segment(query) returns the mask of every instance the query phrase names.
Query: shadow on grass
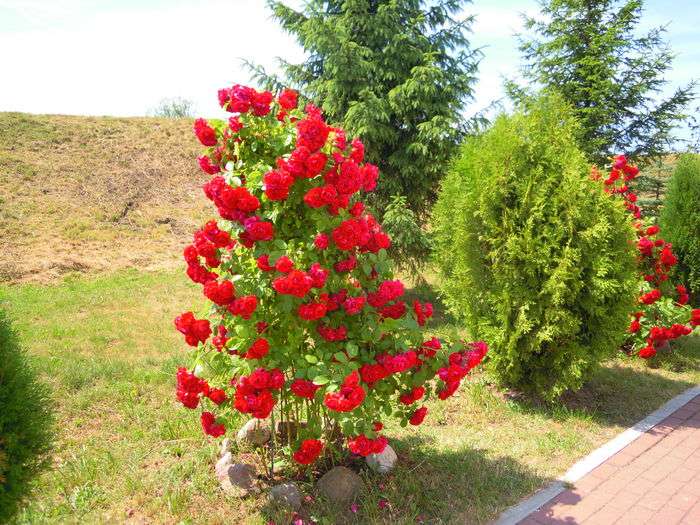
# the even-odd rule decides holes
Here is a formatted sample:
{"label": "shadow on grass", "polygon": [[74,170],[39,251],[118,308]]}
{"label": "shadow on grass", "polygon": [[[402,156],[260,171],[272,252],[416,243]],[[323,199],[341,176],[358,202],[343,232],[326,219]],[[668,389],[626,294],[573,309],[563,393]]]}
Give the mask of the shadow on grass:
{"label": "shadow on grass", "polygon": [[489,522],[507,508],[551,481],[538,475],[511,457],[490,457],[485,451],[464,446],[439,450],[419,435],[392,440],[392,444],[399,457],[396,468],[387,475],[375,474],[362,463],[360,474],[364,481],[364,490],[353,507],[339,508],[319,498],[304,506],[300,512],[305,521],[311,519],[320,524],[393,524],[397,523],[426,524],[479,524]]}
{"label": "shadow on grass", "polygon": [[49,409],[51,405],[47,388],[37,381],[35,371],[30,365],[27,354],[20,348],[15,334],[5,313],[0,308],[0,523],[7,521],[17,512],[22,501],[27,498],[34,477],[47,466],[52,437],[52,418]]}
{"label": "shadow on grass", "polygon": [[[550,404],[531,398],[522,398],[515,401],[524,410],[542,414],[553,419],[561,419],[573,413],[586,416],[606,426],[614,425],[628,427],[645,417],[669,400],[695,384],[691,381],[670,378],[645,368],[643,364],[637,363],[635,368],[617,361],[610,366],[603,367],[597,371],[591,380],[578,392],[567,393],[555,403]],[[689,366],[697,367],[700,361],[697,356],[689,355],[684,358]]]}
{"label": "shadow on grass", "polygon": [[449,325],[454,325],[459,323],[459,319],[455,318],[444,303],[437,290],[436,287],[427,282],[414,284],[407,289],[404,299],[408,305],[412,304],[414,300],[418,300],[422,302],[428,302],[432,303],[434,310],[433,317],[430,322],[430,326]]}

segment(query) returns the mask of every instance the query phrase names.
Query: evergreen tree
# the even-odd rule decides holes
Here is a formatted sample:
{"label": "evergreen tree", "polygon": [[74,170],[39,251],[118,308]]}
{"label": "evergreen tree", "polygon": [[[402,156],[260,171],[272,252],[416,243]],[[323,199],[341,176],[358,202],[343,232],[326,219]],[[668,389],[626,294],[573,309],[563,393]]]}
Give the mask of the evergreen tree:
{"label": "evergreen tree", "polygon": [[[466,131],[462,115],[465,105],[471,98],[479,52],[471,49],[467,37],[471,16],[458,21],[457,16],[468,0],[310,0],[300,12],[278,1],[269,1],[274,16],[286,31],[295,36],[309,56],[301,65],[282,62],[285,84],[295,87],[321,108],[329,121],[343,126],[349,134],[361,136],[366,146],[367,160],[379,166],[382,176],[374,204],[380,211],[384,210],[392,195],[406,195],[409,208],[423,217],[434,199],[437,186],[449,160]],[[268,86],[274,82],[258,68],[258,79],[266,79]]]}
{"label": "evergreen tree", "polygon": [[649,165],[645,169],[643,173],[636,179],[635,190],[639,197],[637,204],[641,208],[643,216],[658,219],[660,211],[662,206],[667,184],[670,178],[674,168],[672,156],[667,156],[650,159]]}
{"label": "evergreen tree", "polygon": [[673,249],[679,260],[674,270],[676,278],[690,290],[693,303],[700,305],[700,155],[688,153],[680,157],[668,186],[668,191],[661,214],[661,224],[666,240],[673,244]]}
{"label": "evergreen tree", "polygon": [[[657,27],[642,36],[634,35],[643,11],[643,0],[540,0],[542,19],[526,17],[526,28],[534,36],[521,39],[521,49],[525,62],[523,73],[528,80],[558,90],[574,108],[583,128],[581,145],[592,161],[605,162],[612,154],[625,153],[629,156],[656,156],[666,151],[673,138],[673,128],[684,118],[683,111],[693,98],[695,83],[679,88],[667,99],[660,95],[667,82],[663,76],[670,69],[674,55],[664,39],[665,27]],[[518,89],[511,84],[511,94],[518,95]]]}

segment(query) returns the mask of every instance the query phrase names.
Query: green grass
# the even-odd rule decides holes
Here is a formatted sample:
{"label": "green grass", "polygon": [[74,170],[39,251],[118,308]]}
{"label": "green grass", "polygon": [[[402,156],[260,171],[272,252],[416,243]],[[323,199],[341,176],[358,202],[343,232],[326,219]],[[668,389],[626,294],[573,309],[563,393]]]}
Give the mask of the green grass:
{"label": "green grass", "polygon": [[[174,371],[185,360],[187,349],[171,325],[175,314],[201,305],[201,293],[180,274],[127,272],[103,277],[74,277],[56,285],[17,285],[0,288],[0,300],[12,319],[25,348],[34,356],[43,380],[51,385],[58,424],[53,469],[38,478],[36,495],[20,515],[19,523],[94,523],[130,521],[156,523],[281,523],[262,497],[243,500],[228,497],[219,490],[213,473],[217,444],[202,435],[196,415],[174,401]],[[334,509],[317,499],[305,503],[301,513],[322,523],[483,523],[565,471],[573,462],[699,380],[700,345],[697,336],[679,348],[679,356],[652,370],[640,362],[621,359],[607,364],[582,391],[553,406],[509,398],[494,390],[484,376],[476,375],[454,399],[431,405],[427,420],[418,430],[388,426],[387,433],[401,460],[396,470],[385,478],[363,471],[367,488],[356,515],[345,509]],[[453,318],[439,311],[436,333],[457,335],[462,333]],[[423,286],[412,293],[429,298],[432,290]],[[379,509],[380,499],[387,499],[388,506]],[[310,496],[311,484],[301,484]]]}

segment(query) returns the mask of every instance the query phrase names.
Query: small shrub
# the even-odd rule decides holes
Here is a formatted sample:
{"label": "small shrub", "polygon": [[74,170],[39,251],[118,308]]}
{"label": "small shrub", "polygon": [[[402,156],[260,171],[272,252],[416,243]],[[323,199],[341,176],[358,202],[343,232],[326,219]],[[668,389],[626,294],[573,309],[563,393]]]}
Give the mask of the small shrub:
{"label": "small shrub", "polygon": [[151,114],[156,117],[176,119],[189,118],[193,116],[193,105],[192,101],[178,97],[161,100],[157,106],[151,110]]}
{"label": "small shrub", "polygon": [[383,216],[383,226],[385,231],[391,238],[392,242],[388,252],[390,256],[400,270],[408,274],[418,281],[422,278],[421,272],[430,256],[430,240],[428,234],[422,227],[415,213],[408,206],[406,196],[393,196],[390,201]]}
{"label": "small shrub", "polygon": [[51,442],[51,425],[50,404],[47,387],[37,382],[36,376],[28,361],[27,355],[20,349],[16,337],[4,312],[0,309],[0,523],[7,521],[16,513],[22,500],[27,497],[31,481],[46,465]]}
{"label": "small shrub", "polygon": [[578,389],[592,369],[604,358],[615,353],[622,341],[633,299],[636,279],[632,227],[621,203],[609,198],[588,176],[589,167],[576,145],[577,126],[568,107],[557,96],[549,95],[531,102],[529,107],[511,116],[500,116],[489,131],[467,141],[442,186],[434,214],[435,260],[443,278],[441,285],[448,304],[456,315],[463,318],[472,336],[487,338],[491,347],[488,367],[499,383],[553,399],[567,389]]}
{"label": "small shrub", "polygon": [[678,263],[675,268],[675,277],[689,288],[691,298],[694,304],[700,304],[700,155],[692,154],[686,154],[681,156],[669,184],[664,206],[661,215],[661,226],[678,259]]}

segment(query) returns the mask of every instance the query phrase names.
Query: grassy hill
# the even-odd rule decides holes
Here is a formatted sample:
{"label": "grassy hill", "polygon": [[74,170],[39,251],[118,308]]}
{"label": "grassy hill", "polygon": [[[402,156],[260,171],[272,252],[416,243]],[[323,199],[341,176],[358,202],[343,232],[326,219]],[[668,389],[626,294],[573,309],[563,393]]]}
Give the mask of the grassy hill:
{"label": "grassy hill", "polygon": [[191,131],[191,121],[148,118],[85,117],[12,113],[0,113],[0,281],[24,281],[47,282],[72,271],[89,273],[137,266],[152,269],[167,268],[179,263],[181,250],[191,233],[208,214],[205,197],[199,188],[206,179],[195,163],[199,148]]}

